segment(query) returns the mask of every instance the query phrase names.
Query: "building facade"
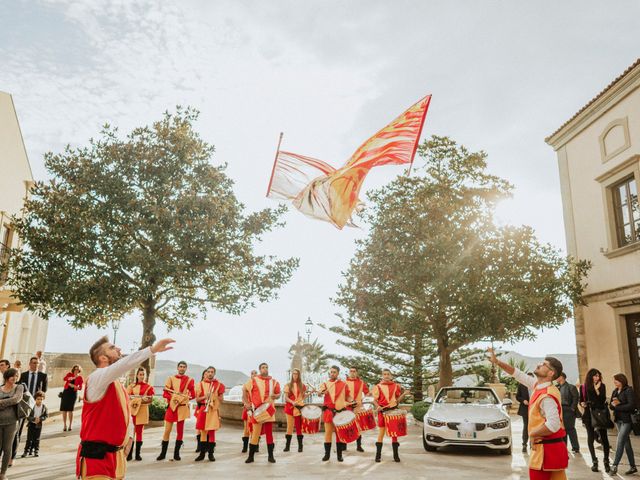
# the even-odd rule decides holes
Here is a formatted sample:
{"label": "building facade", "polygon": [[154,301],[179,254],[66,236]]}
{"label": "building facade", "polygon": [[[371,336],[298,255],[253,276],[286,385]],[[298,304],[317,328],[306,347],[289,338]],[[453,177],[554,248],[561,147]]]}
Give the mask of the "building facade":
{"label": "building facade", "polygon": [[602,371],[605,383],[612,384],[612,375],[620,372],[625,373],[636,388],[640,388],[640,209],[638,203],[638,189],[640,185],[640,58],[555,132],[545,140],[557,152],[568,254],[577,258],[589,260],[592,264],[585,293],[586,306],[578,306],[575,310],[575,330],[580,374],[582,379],[589,368],[597,368]]}
{"label": "building facade", "polygon": [[[12,216],[20,214],[25,199],[33,182],[33,178],[11,95],[0,91],[0,261],[5,265],[9,258],[9,249],[18,247],[21,243],[13,228],[11,220]],[[23,307],[13,295],[13,291],[4,278],[0,278],[0,358],[5,358],[13,362],[17,358],[31,355],[38,350],[44,350],[47,334],[48,322]]]}

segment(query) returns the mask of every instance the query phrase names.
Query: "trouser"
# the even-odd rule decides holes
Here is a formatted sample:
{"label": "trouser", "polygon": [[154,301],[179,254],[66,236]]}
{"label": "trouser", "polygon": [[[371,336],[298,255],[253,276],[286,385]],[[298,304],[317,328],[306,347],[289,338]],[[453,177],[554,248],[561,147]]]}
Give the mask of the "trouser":
{"label": "trouser", "polygon": [[15,458],[18,450],[18,446],[21,438],[24,425],[27,423],[25,418],[24,418],[20,420],[19,419],[17,429],[12,442],[12,458]]}
{"label": "trouser", "polygon": [[567,480],[566,471],[549,471],[537,470],[529,469],[529,480]]}
{"label": "trouser", "polygon": [[265,422],[261,424],[254,424],[251,434],[251,438],[250,443],[253,445],[258,445],[261,433],[265,435],[267,445],[274,444],[273,433],[273,422]]}
{"label": "trouser", "polygon": [[0,474],[5,474],[7,470],[10,459],[11,461],[12,455],[13,442],[17,429],[17,422],[12,422],[11,424],[0,426],[0,451],[2,454],[2,460],[0,468]]}
{"label": "trouser", "polygon": [[207,431],[206,430],[202,430],[201,432],[200,430],[200,440],[203,442],[215,443],[215,430],[211,430]]}
{"label": "trouser", "polygon": [[[332,438],[334,431],[334,424],[331,422],[326,422],[325,420],[324,425],[324,432],[325,430],[324,438],[324,442],[326,443],[330,443],[332,442]],[[336,435],[336,443],[337,441],[337,433]]]}
{"label": "trouser", "polygon": [[37,428],[36,424],[29,422],[27,430],[27,439],[25,447],[25,452],[32,451],[39,451],[39,444],[42,428]]}
{"label": "trouser", "polygon": [[524,415],[522,416],[523,422],[522,441],[522,445],[527,445],[528,443],[529,436],[528,435],[528,415]]}
{"label": "trouser", "polygon": [[296,416],[286,414],[287,423],[287,427],[286,434],[288,435],[292,435],[295,426],[296,435],[301,435],[302,433],[301,426],[302,428],[302,418],[300,415]]}
{"label": "trouser", "polygon": [[624,423],[620,421],[616,421],[618,431],[615,456],[613,464],[617,466],[622,458],[623,452],[625,450],[630,466],[635,467],[635,463],[634,454],[630,439],[630,435],[632,428],[632,423]]}
{"label": "trouser", "polygon": [[[596,429],[593,428],[590,423],[584,425],[587,432],[587,439],[589,451],[593,462],[597,461],[595,450],[595,445],[594,447]],[[608,459],[610,451],[610,445],[608,440],[607,431],[606,429],[597,429],[598,433],[601,440],[603,451],[604,459]]]}
{"label": "trouser", "polygon": [[143,437],[144,425],[142,424],[138,425],[135,425],[135,437],[136,441],[143,441]]}
{"label": "trouser", "polygon": [[[386,431],[386,427],[379,427],[378,432],[377,442],[379,443],[383,443],[383,440],[385,436]],[[394,436],[391,436],[392,443],[398,443],[398,437]]]}
{"label": "trouser", "polygon": [[249,421],[250,420],[244,420],[243,423],[243,437],[250,437],[251,433],[251,425]]}
{"label": "trouser", "polygon": [[[184,420],[176,422],[177,427],[176,428],[176,441],[182,441],[184,432]],[[165,428],[162,440],[165,441],[169,441],[171,432],[173,427],[173,423],[165,420],[164,425],[165,423]]]}
{"label": "trouser", "polygon": [[576,418],[575,411],[572,409],[563,407],[562,411],[563,417],[563,421],[566,432],[565,443],[567,443],[567,439],[570,441],[572,449],[577,451],[580,448],[577,433],[575,426]]}

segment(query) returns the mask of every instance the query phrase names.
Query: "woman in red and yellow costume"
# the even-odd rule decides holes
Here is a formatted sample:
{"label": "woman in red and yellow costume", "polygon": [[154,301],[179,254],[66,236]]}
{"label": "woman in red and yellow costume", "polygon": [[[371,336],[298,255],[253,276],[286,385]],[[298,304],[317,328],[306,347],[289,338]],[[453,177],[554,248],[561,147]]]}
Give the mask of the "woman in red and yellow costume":
{"label": "woman in red and yellow costume", "polygon": [[300,409],[304,406],[304,401],[306,394],[306,387],[303,383],[301,377],[301,371],[295,367],[292,371],[290,381],[284,386],[285,400],[284,411],[286,415],[287,422],[286,441],[286,445],[283,451],[286,452],[290,451],[290,447],[292,439],[294,427],[295,427],[298,445],[298,452],[303,452],[302,418]]}
{"label": "woman in red and yellow costume", "polygon": [[[135,460],[138,461],[142,460],[140,453],[143,442],[143,434],[144,426],[149,423],[149,405],[152,401],[155,392],[152,386],[146,383],[147,377],[147,372],[143,367],[139,367],[136,372],[136,382],[130,385],[127,390],[130,398],[130,406],[133,424],[135,428]],[[126,460],[131,461],[133,457],[133,449],[132,447]]]}

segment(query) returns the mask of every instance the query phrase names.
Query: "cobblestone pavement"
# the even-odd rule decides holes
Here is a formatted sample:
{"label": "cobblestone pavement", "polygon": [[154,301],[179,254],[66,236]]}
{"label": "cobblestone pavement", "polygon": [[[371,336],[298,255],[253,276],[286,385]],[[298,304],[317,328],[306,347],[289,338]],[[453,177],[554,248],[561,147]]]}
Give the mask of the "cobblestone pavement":
{"label": "cobblestone pavement", "polygon": [[[194,462],[195,437],[193,419],[185,427],[185,441],[180,462],[168,461],[158,462],[154,459],[158,454],[162,428],[146,429],[141,462],[130,462],[126,479],[173,479],[178,478],[193,480],[215,478],[229,479],[240,475],[242,479],[289,478],[323,478],[334,475],[339,479],[362,478],[393,480],[407,479],[506,480],[527,480],[526,457],[518,449],[522,426],[519,417],[513,417],[514,452],[512,456],[506,456],[482,449],[450,449],[433,453],[424,452],[418,424],[411,426],[409,435],[401,439],[400,455],[402,463],[392,462],[390,444],[385,444],[382,463],[373,462],[375,435],[371,432],[366,432],[363,443],[366,453],[359,453],[350,445],[342,464],[336,462],[334,452],[329,462],[322,462],[323,448],[321,435],[305,436],[304,453],[297,453],[297,447],[288,453],[283,453],[284,433],[276,432],[276,464],[268,464],[264,442],[254,464],[244,465],[246,454],[241,453],[241,431],[236,427],[223,425],[217,436],[216,462]],[[8,472],[8,479],[34,480],[49,479],[69,480],[74,478],[74,458],[78,442],[79,424],[74,425],[74,431],[62,433],[60,420],[45,425],[39,458],[18,458]],[[594,479],[611,478],[605,473],[591,473],[584,429],[580,428],[579,433],[585,456],[572,456],[568,473],[570,479]],[[172,453],[173,440],[168,451]],[[624,463],[620,470],[626,470]]]}

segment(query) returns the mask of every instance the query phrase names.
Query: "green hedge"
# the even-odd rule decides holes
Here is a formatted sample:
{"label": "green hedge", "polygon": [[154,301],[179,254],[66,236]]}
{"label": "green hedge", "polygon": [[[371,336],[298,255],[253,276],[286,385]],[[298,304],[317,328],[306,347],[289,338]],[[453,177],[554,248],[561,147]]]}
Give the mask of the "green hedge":
{"label": "green hedge", "polygon": [[419,401],[414,403],[411,408],[411,412],[415,420],[422,421],[430,406],[431,405],[423,401]]}
{"label": "green hedge", "polygon": [[150,420],[159,421],[164,420],[165,414],[167,408],[167,404],[165,400],[160,398],[154,397],[151,404],[149,406],[149,410]]}

